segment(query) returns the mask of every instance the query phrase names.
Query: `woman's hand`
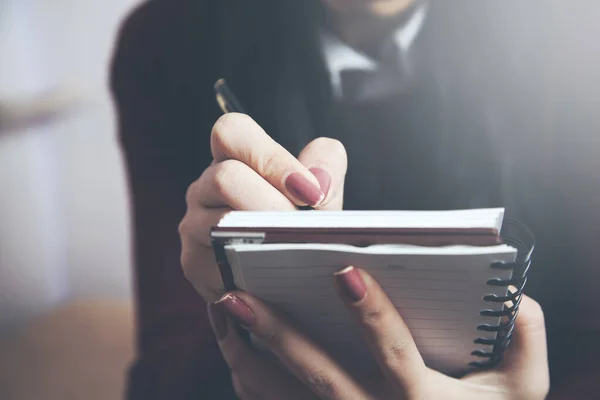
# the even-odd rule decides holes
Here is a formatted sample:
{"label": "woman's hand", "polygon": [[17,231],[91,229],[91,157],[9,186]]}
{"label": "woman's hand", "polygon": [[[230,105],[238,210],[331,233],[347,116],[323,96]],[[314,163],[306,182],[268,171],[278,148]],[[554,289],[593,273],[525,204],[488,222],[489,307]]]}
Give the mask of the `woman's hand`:
{"label": "woman's hand", "polygon": [[[460,379],[451,378],[428,368],[425,364],[405,323],[380,286],[364,270],[348,268],[335,275],[337,291],[358,325],[366,342],[379,366],[382,375],[367,386],[360,384],[314,343],[302,335],[261,301],[243,292],[228,293],[217,302],[209,305],[211,321],[224,357],[231,368],[234,386],[241,400],[266,399],[308,399],[315,398],[332,400],[369,399],[511,399],[535,400],[545,398],[549,390],[549,379],[544,318],[541,308],[535,301],[527,297],[523,298],[512,343],[506,353],[503,361],[496,369],[472,374]],[[265,343],[276,358],[275,363],[265,354],[254,350],[238,335],[237,324],[243,327]],[[378,388],[382,393],[374,394],[370,387]],[[282,364],[287,368],[280,368],[277,364]]]}
{"label": "woman's hand", "polygon": [[343,187],[347,164],[345,149],[339,141],[326,138],[319,138],[310,143],[300,154],[297,159],[265,133],[260,126],[249,117],[242,114],[226,114],[220,118],[214,126],[211,135],[212,164],[203,173],[199,179],[190,185],[186,198],[187,212],[180,224],[179,229],[182,244],[181,263],[186,277],[207,302],[216,301],[224,292],[222,281],[211,246],[209,234],[210,228],[216,225],[224,214],[232,210],[296,210],[298,206],[310,205],[320,209],[342,209]]}

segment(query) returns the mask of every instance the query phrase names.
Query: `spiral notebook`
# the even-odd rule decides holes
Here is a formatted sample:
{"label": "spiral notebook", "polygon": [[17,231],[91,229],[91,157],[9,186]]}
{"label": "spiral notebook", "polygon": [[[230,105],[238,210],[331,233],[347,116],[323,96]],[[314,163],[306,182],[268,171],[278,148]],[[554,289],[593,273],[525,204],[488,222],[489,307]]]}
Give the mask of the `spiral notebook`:
{"label": "spiral notebook", "polygon": [[355,370],[376,368],[355,324],[334,290],[332,274],[350,265],[365,269],[379,282],[405,320],[427,365],[450,375],[461,375],[474,368],[484,368],[498,364],[510,341],[533,249],[533,238],[525,227],[518,224],[503,222],[504,209],[481,209],[449,211],[374,211],[238,212],[228,213],[211,232],[215,253],[227,290],[239,289],[244,290],[274,305],[292,318],[308,335],[319,343],[341,363]]}

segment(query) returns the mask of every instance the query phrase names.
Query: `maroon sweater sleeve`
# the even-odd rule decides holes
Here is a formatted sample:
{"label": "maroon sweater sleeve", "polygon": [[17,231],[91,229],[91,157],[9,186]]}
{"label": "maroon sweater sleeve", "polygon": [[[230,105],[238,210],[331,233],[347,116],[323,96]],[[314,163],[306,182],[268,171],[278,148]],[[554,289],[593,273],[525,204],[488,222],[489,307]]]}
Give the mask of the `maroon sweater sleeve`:
{"label": "maroon sweater sleeve", "polygon": [[[135,271],[137,309],[137,358],[129,373],[128,399],[224,399],[233,398],[228,370],[221,357],[210,327],[205,303],[184,278],[179,261],[180,246],[177,226],[185,211],[185,191],[190,182],[199,176],[203,167],[210,164],[208,142],[210,115],[204,115],[199,120],[187,117],[186,107],[191,101],[183,91],[177,100],[168,90],[175,82],[169,81],[165,62],[174,33],[160,27],[160,21],[166,21],[174,27],[178,24],[165,6],[150,2],[135,11],[127,20],[121,30],[112,66],[111,83],[118,116],[119,134],[127,165],[134,225]],[[195,106],[201,109],[202,104],[196,101]]]}

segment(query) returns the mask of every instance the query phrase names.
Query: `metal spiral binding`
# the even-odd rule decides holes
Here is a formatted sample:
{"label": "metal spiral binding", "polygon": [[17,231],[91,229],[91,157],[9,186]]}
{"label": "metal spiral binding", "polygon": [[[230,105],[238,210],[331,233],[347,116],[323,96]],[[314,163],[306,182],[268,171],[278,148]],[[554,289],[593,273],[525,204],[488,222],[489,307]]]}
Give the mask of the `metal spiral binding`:
{"label": "metal spiral binding", "polygon": [[493,346],[492,351],[475,350],[471,354],[486,360],[472,362],[468,365],[478,368],[488,368],[496,366],[502,359],[505,349],[509,346],[514,330],[519,308],[527,281],[527,276],[531,263],[531,258],[535,245],[535,239],[530,230],[522,223],[512,220],[508,220],[504,222],[501,235],[505,244],[515,247],[518,251],[517,261],[512,263],[496,262],[492,264],[490,268],[513,271],[511,278],[507,280],[496,278],[487,281],[487,285],[507,287],[507,296],[499,296],[492,294],[484,296],[485,301],[495,303],[505,303],[504,308],[499,311],[488,309],[480,311],[480,316],[491,317],[502,317],[501,323],[497,325],[485,324],[477,326],[478,331],[497,332],[496,338],[491,339],[479,337],[473,341],[476,344]]}

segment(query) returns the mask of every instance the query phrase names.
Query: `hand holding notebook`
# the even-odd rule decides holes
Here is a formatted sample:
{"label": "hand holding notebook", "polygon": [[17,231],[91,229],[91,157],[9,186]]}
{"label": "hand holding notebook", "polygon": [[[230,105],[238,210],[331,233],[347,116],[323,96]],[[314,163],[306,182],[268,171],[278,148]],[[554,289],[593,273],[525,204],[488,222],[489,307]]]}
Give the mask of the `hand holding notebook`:
{"label": "hand holding notebook", "polygon": [[[365,270],[377,280],[407,324],[422,355],[430,367],[448,374],[459,375],[469,371],[470,367],[496,366],[510,340],[529,266],[533,242],[525,229],[518,233],[527,243],[514,236],[509,223],[505,225],[502,235],[504,209],[456,211],[304,212],[234,212],[225,216],[212,231],[213,246],[227,291],[241,289],[273,305],[302,325],[305,332],[328,350],[340,362],[353,369],[372,370],[375,365],[351,320],[334,294],[332,275],[348,266],[357,266]],[[510,284],[517,288],[509,291]]]}
{"label": "hand holding notebook", "polygon": [[[371,373],[354,373],[340,364],[325,347],[316,344],[302,333],[303,327],[295,327],[279,315],[267,304],[245,292],[231,292],[209,307],[212,325],[223,355],[233,371],[234,386],[240,398],[311,399],[315,396],[324,399],[392,399],[402,398],[447,399],[477,399],[482,398],[505,399],[544,399],[549,386],[543,315],[540,308],[529,298],[523,297],[520,316],[516,321],[515,341],[499,368],[473,374],[460,379],[454,379],[426,367],[414,338],[393,304],[380,286],[367,272],[349,267],[336,275],[335,285],[343,306],[342,313],[349,316],[379,368]],[[275,356],[274,360],[251,349],[235,327],[240,324],[265,345]],[[348,353],[354,352],[356,348],[347,348]]]}

